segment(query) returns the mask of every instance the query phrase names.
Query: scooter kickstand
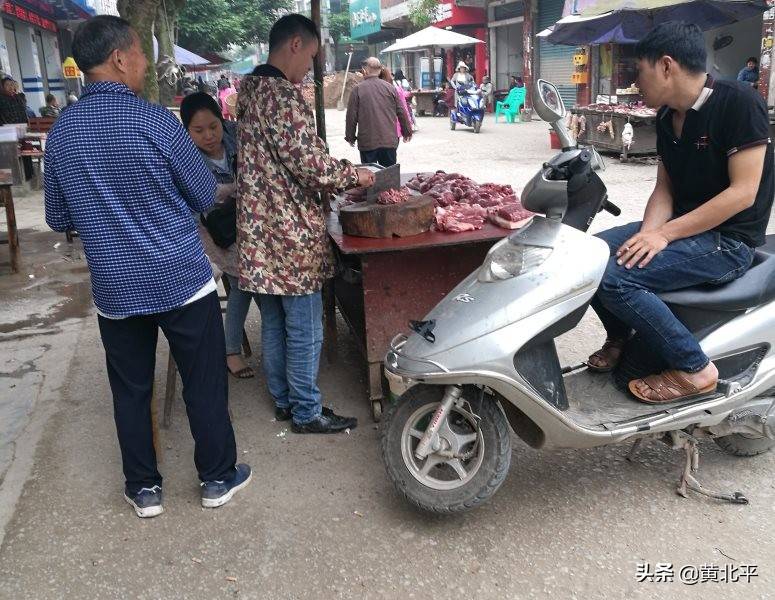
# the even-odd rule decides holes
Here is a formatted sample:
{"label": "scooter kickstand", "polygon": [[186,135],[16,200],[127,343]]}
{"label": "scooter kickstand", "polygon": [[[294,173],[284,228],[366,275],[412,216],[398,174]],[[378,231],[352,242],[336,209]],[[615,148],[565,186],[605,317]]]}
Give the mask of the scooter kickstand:
{"label": "scooter kickstand", "polygon": [[688,499],[688,489],[708,497],[729,502],[735,504],[749,504],[748,499],[740,492],[735,492],[731,494],[719,492],[707,489],[699,482],[693,474],[698,471],[699,465],[699,451],[697,442],[693,437],[686,436],[682,441],[682,445],[675,446],[684,450],[686,459],[682,475],[676,492],[683,497]]}
{"label": "scooter kickstand", "polygon": [[627,455],[625,459],[629,462],[634,462],[635,456],[641,445],[643,441],[643,438],[638,438],[634,443]]}

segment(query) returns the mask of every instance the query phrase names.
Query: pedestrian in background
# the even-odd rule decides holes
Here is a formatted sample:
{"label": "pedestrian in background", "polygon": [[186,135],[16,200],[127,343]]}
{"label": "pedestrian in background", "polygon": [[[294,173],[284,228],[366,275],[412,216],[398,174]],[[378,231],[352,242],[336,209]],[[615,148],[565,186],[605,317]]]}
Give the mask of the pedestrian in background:
{"label": "pedestrian in background", "polygon": [[[401,106],[406,114],[408,119],[411,121],[411,111],[407,103],[406,97],[406,93],[400,86],[396,86],[393,79],[393,76],[387,67],[383,67],[379,77],[382,80],[394,86]],[[401,136],[401,126],[400,121],[396,117],[396,132],[400,139]]]}
{"label": "pedestrian in background", "polygon": [[755,88],[758,87],[759,76],[758,61],[757,57],[749,57],[746,62],[746,66],[738,72],[737,81],[747,84]]}
{"label": "pedestrian in background", "polygon": [[229,285],[229,289],[225,319],[226,356],[229,373],[240,380],[254,377],[254,372],[245,362],[241,354],[244,326],[252,299],[258,304],[257,295],[238,289],[238,259],[236,221],[236,190],[237,136],[236,123],[225,121],[214,99],[206,93],[197,92],[184,98],[181,104],[180,113],[183,125],[200,151],[206,164],[216,179],[217,184],[215,205],[208,211],[202,213],[199,224],[199,234],[210,261],[221,270]]}
{"label": "pedestrian in background", "polygon": [[481,93],[485,100],[485,106],[488,108],[492,106],[493,102],[493,85],[490,80],[490,76],[484,76],[481,83],[480,88]]}
{"label": "pedestrian in background", "polygon": [[[158,330],[165,334],[183,382],[183,396],[195,444],[194,459],[201,482],[201,502],[204,507],[220,507],[251,480],[251,470],[246,464],[236,465],[236,445],[227,406],[228,387],[222,319],[215,281],[197,233],[193,214],[208,210],[213,203],[217,183],[177,118],[164,107],[146,102],[137,95],[143,91],[147,62],[137,33],[120,17],[99,16],[82,23],[72,41],[73,56],[88,79],[82,98],[61,115],[48,135],[45,156],[45,220],[54,231],[77,230],[84,244],[113,399],[115,419],[126,481],[124,496],[139,517],[152,517],[162,513],[162,484],[153,443],[151,408]],[[86,502],[92,502],[94,491],[90,491]]]}
{"label": "pedestrian in background", "polygon": [[323,335],[321,286],[334,275],[334,259],[326,228],[326,219],[319,192],[334,192],[374,182],[372,173],[331,157],[324,141],[317,136],[313,111],[304,98],[300,86],[320,48],[320,32],[311,20],[296,13],[280,18],[270,30],[268,63],[255,68],[252,75],[243,79],[237,105],[240,157],[238,169],[238,230],[240,289],[259,294],[261,318],[263,361],[268,386],[275,403],[275,414],[278,421],[292,420],[292,431],[301,434],[342,432],[357,425],[357,419],[338,416],[322,404],[317,379]]}
{"label": "pedestrian in background", "polygon": [[377,163],[385,167],[395,165],[397,161],[397,148],[399,140],[395,124],[397,118],[400,124],[400,136],[408,143],[412,137],[412,130],[410,120],[400,102],[396,88],[380,78],[383,67],[378,58],[370,57],[365,62],[363,68],[364,80],[353,89],[347,106],[345,140],[353,146],[357,143],[362,163]]}
{"label": "pedestrian in background", "polygon": [[58,102],[57,97],[50,93],[45,96],[46,105],[40,109],[40,113],[42,117],[54,118],[58,117],[61,111]]}
{"label": "pedestrian in background", "polygon": [[19,96],[17,83],[12,77],[4,77],[0,83],[0,125],[28,123],[28,119],[25,107]]}

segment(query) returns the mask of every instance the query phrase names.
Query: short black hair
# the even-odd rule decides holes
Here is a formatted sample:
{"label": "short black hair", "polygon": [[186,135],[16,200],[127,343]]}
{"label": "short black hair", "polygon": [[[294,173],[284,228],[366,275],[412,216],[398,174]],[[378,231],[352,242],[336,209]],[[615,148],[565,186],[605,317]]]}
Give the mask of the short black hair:
{"label": "short black hair", "polygon": [[657,26],[636,44],[634,52],[637,59],[646,59],[653,65],[665,55],[672,57],[683,68],[691,73],[704,73],[706,69],[707,57],[703,33],[697,25],[683,22],[666,22]]}
{"label": "short black hair", "polygon": [[223,115],[221,110],[214,98],[208,94],[203,92],[197,92],[184,97],[180,106],[180,117],[185,129],[188,129],[191,122],[195,115],[202,110],[209,110],[215,116],[223,122]]}
{"label": "short black hair", "polygon": [[128,21],[119,17],[108,15],[100,15],[90,19],[79,26],[73,39],[72,48],[73,57],[81,71],[87,73],[107,60],[112,52],[118,49],[124,51],[130,48],[134,40],[132,27]]}
{"label": "short black hair", "polygon": [[53,94],[49,93],[45,95],[45,102],[48,104],[56,100],[56,98]]}
{"label": "short black hair", "polygon": [[753,57],[749,57],[746,61],[746,63],[751,62],[752,62],[757,65],[758,65],[758,59],[759,58],[751,56]]}
{"label": "short black hair", "polygon": [[305,16],[298,14],[290,14],[282,17],[274,24],[270,31],[269,38],[269,51],[270,53],[277,49],[293,37],[299,35],[306,41],[315,38],[320,44],[321,40],[320,32],[314,22]]}

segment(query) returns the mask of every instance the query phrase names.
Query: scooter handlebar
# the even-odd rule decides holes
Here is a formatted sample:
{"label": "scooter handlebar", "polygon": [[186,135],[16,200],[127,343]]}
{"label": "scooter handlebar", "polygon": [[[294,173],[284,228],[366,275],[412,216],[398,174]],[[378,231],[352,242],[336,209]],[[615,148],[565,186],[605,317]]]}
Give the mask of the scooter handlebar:
{"label": "scooter handlebar", "polygon": [[607,211],[612,215],[616,217],[620,216],[621,212],[620,207],[609,201],[605,200],[602,205],[602,209]]}

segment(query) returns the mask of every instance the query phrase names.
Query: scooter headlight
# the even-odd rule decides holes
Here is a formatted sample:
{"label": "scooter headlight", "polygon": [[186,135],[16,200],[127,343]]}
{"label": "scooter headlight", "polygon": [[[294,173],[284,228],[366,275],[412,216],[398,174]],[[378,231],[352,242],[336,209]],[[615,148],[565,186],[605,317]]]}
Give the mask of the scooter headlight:
{"label": "scooter headlight", "polygon": [[479,280],[483,282],[492,282],[510,279],[521,275],[540,266],[552,254],[552,248],[548,247],[518,243],[512,243],[509,239],[505,239],[494,246],[489,253],[479,273]]}

